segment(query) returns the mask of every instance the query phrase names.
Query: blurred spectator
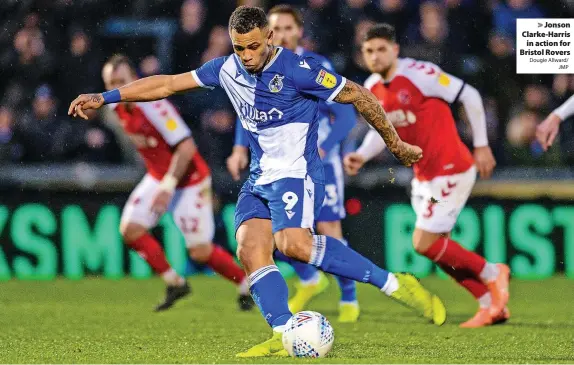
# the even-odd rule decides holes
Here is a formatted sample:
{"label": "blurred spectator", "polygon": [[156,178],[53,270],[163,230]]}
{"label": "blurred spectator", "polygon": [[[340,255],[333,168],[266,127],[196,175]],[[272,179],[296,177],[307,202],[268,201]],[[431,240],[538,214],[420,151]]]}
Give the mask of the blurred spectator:
{"label": "blurred spectator", "polygon": [[122,162],[122,152],[114,134],[101,120],[97,111],[91,110],[87,110],[88,121],[79,121],[78,127],[78,131],[83,137],[76,150],[72,152],[74,160],[97,163],[112,163],[117,164]]}
{"label": "blurred spectator", "polygon": [[24,157],[25,152],[24,147],[21,141],[21,137],[15,129],[14,122],[14,114],[12,110],[5,106],[0,106],[0,163],[13,163],[21,161]]}
{"label": "blurred spectator", "polygon": [[444,8],[435,2],[427,1],[420,6],[420,24],[417,30],[411,29],[411,35],[407,37],[409,41],[407,46],[403,47],[403,56],[426,60],[434,63],[448,70],[454,68],[453,64],[456,59],[451,52],[445,41],[448,35],[448,26],[445,15]]}
{"label": "blurred spectator", "polygon": [[70,37],[69,50],[60,61],[60,67],[58,81],[59,85],[58,94],[63,102],[61,106],[61,113],[67,112],[67,102],[71,101],[78,95],[82,93],[94,92],[101,88],[100,74],[101,64],[101,58],[99,54],[93,50],[90,38],[83,29],[76,28],[71,30]]}
{"label": "blurred spectator", "polygon": [[6,87],[3,92],[13,97],[11,101],[15,104],[21,103],[25,93],[20,90],[33,90],[42,82],[49,81],[54,74],[54,59],[46,49],[42,34],[36,29],[29,29],[23,28],[16,33],[13,42],[13,48],[5,51],[0,58],[0,71],[4,78],[1,84]]}
{"label": "blurred spectator", "polygon": [[201,63],[204,63],[210,60],[215,58],[229,55],[232,52],[231,45],[227,28],[220,26],[215,26],[211,31],[209,37],[208,46],[204,53],[202,54]]}
{"label": "blurred spectator", "polygon": [[343,74],[350,79],[361,84],[365,81],[369,74],[364,64],[361,49],[361,45],[368,29],[374,25],[374,21],[367,19],[363,19],[357,23],[354,29],[353,43],[352,45],[351,58],[344,69]]}
{"label": "blurred spectator", "polygon": [[160,63],[157,57],[153,55],[150,55],[146,57],[140,62],[139,69],[141,76],[144,77],[155,75],[160,73]]}
{"label": "blurred spectator", "polygon": [[[499,119],[505,121],[509,120],[511,107],[515,101],[520,99],[521,90],[516,75],[516,60],[514,54],[514,43],[508,36],[500,33],[495,33],[490,36],[489,45],[489,53],[485,56],[483,74],[481,78],[481,84],[486,91],[485,94],[495,100]],[[500,124],[498,135],[505,135],[505,124]]]}
{"label": "blurred spectator", "polygon": [[508,0],[503,2],[499,2],[494,8],[493,12],[493,16],[495,31],[511,36],[513,40],[516,36],[516,18],[543,18],[545,16],[539,8],[534,4],[532,0]]}
{"label": "blurred spectator", "polygon": [[535,135],[536,127],[542,119],[541,115],[531,111],[522,111],[511,119],[507,127],[507,140],[505,148],[508,162],[512,165],[548,167],[559,166],[562,164],[560,146],[556,145],[547,152],[545,154],[541,146],[536,140]]}
{"label": "blurred spectator", "polygon": [[408,0],[374,0],[373,2],[378,4],[378,12],[374,13],[374,19],[378,22],[385,22],[394,26],[398,34],[403,34],[405,31],[409,23],[409,15],[407,7]]}
{"label": "blurred spectator", "polygon": [[32,112],[25,115],[21,121],[21,126],[27,152],[26,159],[31,162],[50,162],[63,161],[72,157],[72,152],[77,146],[80,138],[74,131],[71,123],[69,120],[57,117],[56,112],[57,103],[52,93],[52,89],[47,85],[42,85],[36,91],[32,106]]}
{"label": "blurred spectator", "polygon": [[207,45],[207,41],[209,30],[204,25],[206,17],[206,10],[201,0],[185,0],[181,6],[180,21],[180,27],[174,37],[173,50],[174,71],[179,73],[188,71],[200,65],[201,56]]}
{"label": "blurred spectator", "polygon": [[335,0],[308,0],[308,6],[303,13],[305,36],[312,39],[316,46],[315,51],[329,58],[331,53],[338,48],[339,40],[345,38],[338,35],[337,28],[332,27],[335,20],[338,20],[337,11],[337,5]]}

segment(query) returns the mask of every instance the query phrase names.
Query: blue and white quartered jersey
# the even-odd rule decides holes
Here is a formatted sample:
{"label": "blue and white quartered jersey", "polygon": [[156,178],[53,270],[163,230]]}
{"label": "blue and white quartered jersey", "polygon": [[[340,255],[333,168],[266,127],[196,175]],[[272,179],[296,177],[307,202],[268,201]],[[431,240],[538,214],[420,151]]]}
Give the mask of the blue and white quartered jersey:
{"label": "blue and white quartered jersey", "polygon": [[[321,101],[319,104],[320,120],[318,134],[318,145],[327,153],[323,160],[324,163],[341,163],[341,144],[356,124],[356,116],[354,106],[347,104],[340,104],[332,102]],[[334,69],[330,61],[325,57],[301,47],[297,47],[295,53],[303,57],[311,57],[315,59],[329,72],[334,72]]]}
{"label": "blue and white quartered jersey", "polygon": [[285,178],[304,178],[307,174],[317,183],[323,183],[323,175],[322,162],[318,154],[317,140],[320,119],[319,100],[331,102],[343,88],[346,82],[345,78],[325,68],[314,58],[301,56],[279,47],[274,57],[259,74],[252,75],[245,70],[236,54],[211,60],[192,72],[193,77],[200,86],[210,88],[221,86],[226,92],[247,133],[251,152],[250,180],[257,185],[267,184]]}

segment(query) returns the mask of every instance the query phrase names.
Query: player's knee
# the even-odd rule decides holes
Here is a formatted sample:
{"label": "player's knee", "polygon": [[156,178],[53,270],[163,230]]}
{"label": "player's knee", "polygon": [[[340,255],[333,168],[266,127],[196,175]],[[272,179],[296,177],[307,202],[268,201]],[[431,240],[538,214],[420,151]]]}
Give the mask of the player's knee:
{"label": "player's knee", "polygon": [[424,254],[436,240],[445,235],[442,234],[432,233],[419,229],[415,229],[415,231],[413,234],[413,246],[416,252],[420,254]]}
{"label": "player's knee", "polygon": [[122,223],[120,226],[120,233],[125,243],[134,242],[147,232],[146,228],[138,224],[132,223]]}
{"label": "player's knee", "polygon": [[210,243],[203,243],[201,244],[197,244],[192,246],[188,248],[188,252],[191,259],[199,263],[204,263],[208,261],[211,255],[214,246]]}
{"label": "player's knee", "polygon": [[253,266],[255,261],[256,261],[257,245],[255,241],[250,241],[246,240],[238,242],[237,252],[236,253],[243,266],[247,268]]}
{"label": "player's knee", "polygon": [[284,254],[289,257],[303,261],[308,261],[310,257],[312,246],[312,236],[307,232],[300,229],[294,230],[287,229],[277,233],[275,237],[277,248]]}

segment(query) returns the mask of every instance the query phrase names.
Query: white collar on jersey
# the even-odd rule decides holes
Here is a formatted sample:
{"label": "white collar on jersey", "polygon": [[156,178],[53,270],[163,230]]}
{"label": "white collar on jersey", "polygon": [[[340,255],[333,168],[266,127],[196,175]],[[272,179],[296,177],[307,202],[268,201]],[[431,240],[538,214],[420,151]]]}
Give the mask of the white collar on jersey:
{"label": "white collar on jersey", "polygon": [[269,67],[270,68],[279,56],[282,51],[283,51],[283,47],[277,47],[278,50],[277,51],[273,58],[271,59],[267,65],[263,68],[262,72],[266,71]]}
{"label": "white collar on jersey", "polygon": [[302,56],[305,50],[303,47],[299,46],[297,46],[295,50],[295,53],[300,56]]}

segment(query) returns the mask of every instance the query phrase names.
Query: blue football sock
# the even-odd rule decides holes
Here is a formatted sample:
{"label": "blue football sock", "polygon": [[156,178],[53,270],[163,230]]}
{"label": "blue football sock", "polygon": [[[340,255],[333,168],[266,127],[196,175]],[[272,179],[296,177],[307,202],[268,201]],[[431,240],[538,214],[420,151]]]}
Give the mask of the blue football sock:
{"label": "blue football sock", "polygon": [[307,263],[302,262],[289,257],[284,254],[277,249],[274,254],[274,259],[282,261],[288,263],[291,265],[298,276],[302,281],[308,281],[312,280],[317,277],[318,272],[317,268]]}
{"label": "blue football sock", "polygon": [[249,275],[250,292],[254,300],[268,324],[273,328],[284,325],[292,315],[288,307],[288,288],[284,279],[275,265],[269,265],[259,269]]}
{"label": "blue football sock", "polygon": [[[339,276],[336,276],[341,292],[341,302],[357,302],[356,289],[356,283],[354,280]],[[346,246],[348,246],[347,240],[343,239],[339,240]]]}
{"label": "blue football sock", "polygon": [[320,235],[313,235],[313,247],[309,263],[319,268],[325,272],[340,276],[357,281],[369,283],[381,289],[385,286],[389,275],[389,272],[380,268],[357,252],[350,248],[340,241],[332,237]]}

